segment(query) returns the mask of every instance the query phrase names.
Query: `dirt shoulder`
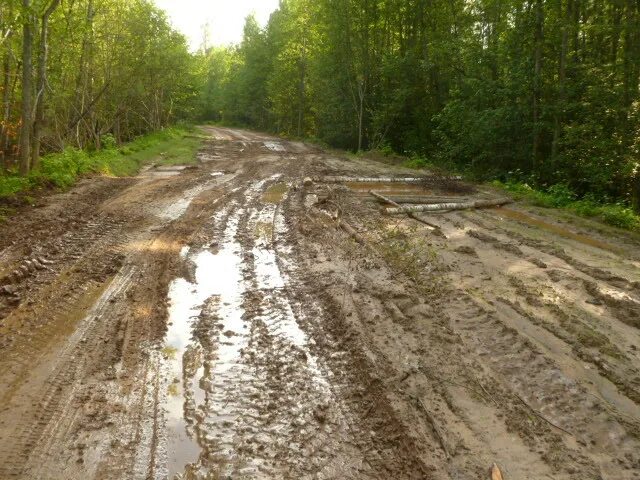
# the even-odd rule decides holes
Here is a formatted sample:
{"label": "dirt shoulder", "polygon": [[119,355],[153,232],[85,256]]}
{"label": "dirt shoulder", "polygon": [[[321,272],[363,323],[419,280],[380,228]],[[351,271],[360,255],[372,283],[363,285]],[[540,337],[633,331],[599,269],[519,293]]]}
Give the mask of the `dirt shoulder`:
{"label": "dirt shoulder", "polygon": [[[241,130],[206,127],[209,137],[194,168],[166,167],[151,169],[131,179],[86,179],[68,193],[48,197],[42,206],[0,226],[0,478],[76,479],[97,478],[484,478],[496,462],[508,479],[640,479],[640,249],[637,240],[519,206],[424,216],[437,230],[411,218],[381,215],[379,203],[367,193],[371,185],[302,184],[302,178],[329,175],[379,176],[404,174],[410,171],[362,159],[345,159],[314,147]],[[446,187],[419,187],[432,195],[460,195]],[[388,193],[398,193],[398,186],[377,186]]]}

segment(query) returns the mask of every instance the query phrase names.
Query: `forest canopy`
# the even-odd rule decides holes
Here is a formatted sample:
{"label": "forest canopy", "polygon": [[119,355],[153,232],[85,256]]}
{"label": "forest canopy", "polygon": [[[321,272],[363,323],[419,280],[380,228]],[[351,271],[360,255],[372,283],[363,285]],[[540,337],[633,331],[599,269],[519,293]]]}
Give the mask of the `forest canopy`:
{"label": "forest canopy", "polygon": [[165,14],[150,0],[3,0],[0,4],[0,102],[0,160],[4,167],[25,174],[37,167],[41,154],[67,148],[96,149],[164,128],[180,119],[219,121],[322,142],[354,151],[373,149],[410,156],[454,170],[463,170],[479,179],[521,182],[546,190],[553,188],[571,198],[632,205],[640,212],[640,1],[624,0],[283,0],[264,28],[248,16],[241,44],[189,52],[185,38],[173,29]]}
{"label": "forest canopy", "polygon": [[188,50],[185,38],[172,28],[165,14],[149,0],[3,0],[0,4],[0,59],[2,66],[0,85],[2,107],[0,131],[0,162],[10,169],[17,163],[22,174],[37,168],[41,153],[64,150],[67,146],[82,149],[100,149],[104,144],[121,143],[144,133],[159,130],[179,118],[191,115],[190,106],[196,97],[194,58]]}
{"label": "forest canopy", "polygon": [[544,189],[553,185],[575,197],[631,204],[640,209],[639,161],[640,155],[640,2],[628,0],[283,0],[265,29],[248,17],[241,45],[206,52],[206,76],[201,113],[204,118],[246,125],[287,135],[316,138],[334,146],[355,150],[378,149],[419,156],[453,168],[463,169],[480,178],[523,181]]}

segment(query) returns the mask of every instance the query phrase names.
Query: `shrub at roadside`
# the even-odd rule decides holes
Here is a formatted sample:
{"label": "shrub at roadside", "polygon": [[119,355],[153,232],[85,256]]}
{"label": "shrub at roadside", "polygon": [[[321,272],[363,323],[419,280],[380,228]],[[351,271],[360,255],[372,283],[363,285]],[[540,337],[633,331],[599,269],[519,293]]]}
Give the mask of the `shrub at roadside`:
{"label": "shrub at roadside", "polygon": [[613,226],[629,230],[640,232],[640,217],[634,213],[630,207],[623,204],[605,204],[587,196],[582,199],[578,199],[576,194],[563,184],[554,185],[546,191],[536,190],[524,183],[494,181],[493,185],[506,190],[513,194],[517,199],[524,199],[537,206],[548,208],[565,208],[581,216],[600,218],[603,222]]}
{"label": "shrub at roadside", "polygon": [[195,153],[200,143],[198,138],[189,134],[191,130],[184,128],[169,128],[162,131],[143,136],[118,149],[114,140],[108,136],[103,139],[103,148],[97,151],[89,152],[72,148],[68,148],[61,152],[47,155],[42,158],[40,168],[24,178],[11,173],[0,175],[0,198],[10,198],[27,191],[44,186],[51,186],[63,189],[68,188],[74,184],[81,175],[96,174],[111,176],[128,176],[135,175],[144,163],[154,160],[163,164],[186,164],[195,162]]}

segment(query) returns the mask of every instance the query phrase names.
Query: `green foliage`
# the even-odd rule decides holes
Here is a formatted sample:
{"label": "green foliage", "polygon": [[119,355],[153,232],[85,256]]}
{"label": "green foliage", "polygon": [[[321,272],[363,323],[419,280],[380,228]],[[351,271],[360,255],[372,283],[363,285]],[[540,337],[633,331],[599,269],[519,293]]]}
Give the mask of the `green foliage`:
{"label": "green foliage", "polygon": [[108,133],[101,138],[101,145],[102,149],[109,150],[115,149],[117,146],[117,141],[114,136],[113,134]]}
{"label": "green foliage", "polygon": [[432,163],[424,157],[413,157],[403,162],[403,166],[408,168],[419,169],[426,169],[432,167]]}
{"label": "green foliage", "polygon": [[584,217],[596,217],[608,224],[620,228],[640,232],[640,216],[634,213],[632,209],[622,204],[604,204],[597,201],[593,195],[578,200],[576,194],[565,184],[558,184],[551,187],[546,191],[537,190],[524,183],[512,182],[504,183],[494,180],[493,185],[508,191],[518,199],[525,200],[536,206],[547,208],[564,208]]}
{"label": "green foliage", "polygon": [[247,21],[243,42],[238,47],[210,53],[206,62],[207,82],[203,97],[216,107],[202,113],[211,119],[252,126],[282,134],[316,138],[337,147],[353,150],[381,149],[415,157],[408,166],[439,165],[480,180],[521,181],[545,192],[555,184],[552,203],[565,204],[591,195],[601,203],[634,204],[640,212],[640,86],[640,4],[636,2],[598,2],[499,0],[454,0],[443,2],[416,0],[283,0],[264,30],[251,17]]}
{"label": "green foliage", "polygon": [[[192,118],[198,107],[198,93],[201,89],[198,56],[190,54],[185,37],[172,28],[166,15],[150,0],[76,0],[69,2],[62,1],[49,20],[46,90],[42,94],[44,101],[44,114],[41,145],[48,152],[60,151],[70,144],[79,149],[111,149],[147,133],[159,130],[181,119]],[[0,122],[0,148],[7,150],[5,157],[11,157],[16,151],[21,121],[22,73],[23,60],[21,56],[23,39],[21,24],[27,20],[37,33],[41,26],[41,15],[47,5],[54,2],[32,1],[33,15],[28,17],[22,11],[22,1],[4,0],[0,2],[0,61],[4,73],[0,79],[0,95],[3,105],[10,106],[7,112],[3,107]],[[56,169],[55,184],[68,184],[74,174],[74,164],[80,161],[67,152]],[[34,43],[34,87],[38,81],[37,63],[42,47],[37,34]]]}
{"label": "green foliage", "polygon": [[47,155],[42,159],[40,170],[31,174],[32,181],[37,182],[50,182],[55,186],[61,188],[66,188],[72,185],[79,175],[89,172],[93,164],[92,159],[88,153],[83,151],[72,148],[68,148],[60,153]]}
{"label": "green foliage", "polygon": [[26,190],[31,187],[31,183],[29,178],[27,178],[11,175],[13,176],[4,176],[0,175],[0,198],[10,197],[14,196],[19,192]]}
{"label": "green foliage", "polygon": [[112,147],[92,152],[70,148],[58,153],[50,154],[42,158],[40,169],[31,173],[27,178],[13,174],[5,175],[0,174],[0,198],[11,198],[21,194],[24,201],[29,199],[23,193],[44,186],[51,186],[62,189],[70,188],[81,175],[96,174],[121,177],[135,175],[145,163],[153,161],[159,164],[174,165],[178,164],[182,165],[196,163],[195,154],[201,143],[201,139],[197,138],[190,129],[174,127],[140,137],[117,150]]}

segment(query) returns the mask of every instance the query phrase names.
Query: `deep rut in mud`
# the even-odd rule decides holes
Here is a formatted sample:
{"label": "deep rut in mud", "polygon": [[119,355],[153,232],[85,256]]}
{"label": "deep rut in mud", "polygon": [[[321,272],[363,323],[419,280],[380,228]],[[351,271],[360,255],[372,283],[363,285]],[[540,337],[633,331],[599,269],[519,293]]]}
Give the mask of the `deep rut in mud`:
{"label": "deep rut in mud", "polygon": [[425,217],[432,227],[406,217],[384,217],[368,191],[376,187],[391,195],[473,196],[473,190],[452,185],[302,185],[302,178],[328,175],[383,176],[416,172],[361,158],[345,159],[313,147],[240,130],[206,127],[208,135],[196,168],[152,168],[133,179],[88,179],[68,193],[52,196],[39,207],[0,227],[0,478],[33,479],[469,479],[489,478],[489,468],[496,463],[507,479],[627,480],[640,479],[640,240],[584,221],[517,206],[507,209],[443,213]]}

